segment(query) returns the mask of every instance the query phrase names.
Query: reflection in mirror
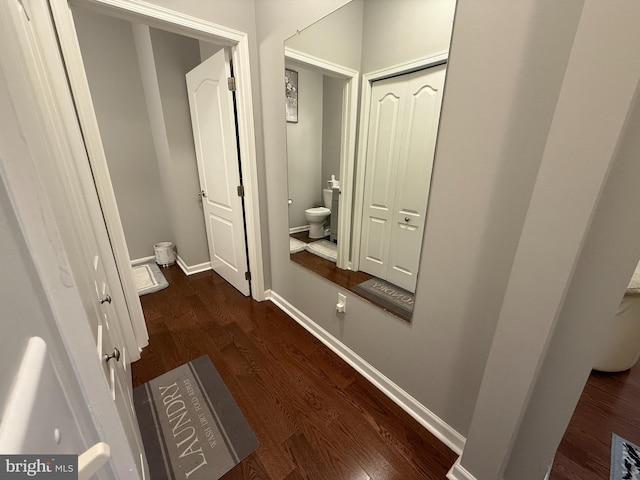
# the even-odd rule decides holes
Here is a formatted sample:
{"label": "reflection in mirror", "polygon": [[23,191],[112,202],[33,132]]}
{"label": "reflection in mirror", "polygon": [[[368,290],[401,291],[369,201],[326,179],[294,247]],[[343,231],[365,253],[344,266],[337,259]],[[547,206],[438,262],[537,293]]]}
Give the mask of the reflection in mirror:
{"label": "reflection in mirror", "polygon": [[455,4],[455,0],[355,0],[285,41],[285,83],[287,94],[287,136],[290,248],[292,260],[406,320],[411,319],[427,210],[438,125]]}

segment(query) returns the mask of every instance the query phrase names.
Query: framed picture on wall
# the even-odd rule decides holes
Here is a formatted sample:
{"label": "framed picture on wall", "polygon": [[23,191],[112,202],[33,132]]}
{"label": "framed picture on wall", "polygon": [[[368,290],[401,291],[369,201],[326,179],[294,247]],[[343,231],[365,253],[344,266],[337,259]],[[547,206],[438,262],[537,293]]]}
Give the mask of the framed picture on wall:
{"label": "framed picture on wall", "polygon": [[290,69],[285,69],[285,87],[286,109],[286,121],[292,123],[298,123],[298,72]]}

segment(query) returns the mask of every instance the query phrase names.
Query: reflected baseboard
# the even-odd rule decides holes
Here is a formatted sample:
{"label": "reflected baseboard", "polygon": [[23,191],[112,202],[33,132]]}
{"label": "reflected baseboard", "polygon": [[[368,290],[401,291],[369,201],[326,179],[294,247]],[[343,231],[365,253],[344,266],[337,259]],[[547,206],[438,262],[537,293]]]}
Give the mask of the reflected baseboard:
{"label": "reflected baseboard", "polygon": [[302,225],[304,226],[293,227],[289,228],[289,234],[291,234],[303,232],[311,230],[309,225]]}
{"label": "reflected baseboard", "polygon": [[[458,455],[462,453],[464,446],[465,438],[449,425],[376,369],[369,363],[295,307],[281,296],[272,290],[267,290],[265,294],[266,299],[271,301],[283,311],[350,365],[437,438]],[[465,477],[450,477],[454,480],[465,480]],[[466,480],[475,480],[472,476]]]}
{"label": "reflected baseboard", "polygon": [[460,465],[460,456],[454,464],[445,477],[450,480],[477,480],[470,472]]}

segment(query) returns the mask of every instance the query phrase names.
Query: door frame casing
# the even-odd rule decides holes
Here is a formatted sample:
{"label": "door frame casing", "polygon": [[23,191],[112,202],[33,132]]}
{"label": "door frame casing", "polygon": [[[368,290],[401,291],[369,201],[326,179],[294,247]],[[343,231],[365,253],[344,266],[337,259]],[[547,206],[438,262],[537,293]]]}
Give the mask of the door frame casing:
{"label": "door frame casing", "polygon": [[340,160],[340,176],[341,181],[338,220],[338,244],[337,267],[345,269],[349,268],[350,235],[348,233],[352,222],[353,180],[355,164],[355,156],[357,121],[357,108],[359,85],[359,72],[291,48],[285,46],[285,59],[289,61],[319,70],[333,77],[347,80],[343,89],[342,108],[342,122]]}
{"label": "door frame casing", "polygon": [[[358,169],[356,173],[353,216],[351,254],[351,269],[355,271],[359,270],[360,246],[362,235],[362,219],[364,208],[364,196],[366,161],[366,151],[369,133],[368,119],[371,111],[371,97],[372,83],[378,80],[409,73],[447,63],[448,59],[448,50],[437,53],[371,72],[363,74],[360,115],[360,123],[357,160]],[[426,217],[425,219],[425,230],[426,228]]]}
{"label": "door frame casing", "polygon": [[[70,84],[74,93],[98,193],[101,201],[102,211],[93,214],[104,216],[112,241],[113,250],[123,283],[123,287],[129,303],[140,305],[133,280],[128,252],[93,106],[69,3],[101,13],[140,23],[197,39],[211,42],[231,48],[237,88],[236,93],[239,149],[245,192],[245,206],[248,259],[251,271],[251,283],[252,297],[259,302],[265,299],[264,272],[258,192],[257,160],[249,54],[249,41],[246,33],[219,25],[169,9],[150,4],[128,0],[60,0],[50,0],[68,72]],[[145,321],[141,310],[134,309],[132,321],[135,325]]]}

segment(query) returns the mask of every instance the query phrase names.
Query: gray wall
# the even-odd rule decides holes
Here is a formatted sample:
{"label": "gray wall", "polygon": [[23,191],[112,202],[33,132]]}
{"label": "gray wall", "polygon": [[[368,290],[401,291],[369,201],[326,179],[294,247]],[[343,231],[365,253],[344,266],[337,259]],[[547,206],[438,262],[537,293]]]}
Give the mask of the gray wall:
{"label": "gray wall", "polygon": [[[626,288],[640,254],[640,218],[637,214],[637,203],[628,200],[638,198],[637,181],[640,177],[640,138],[637,134],[640,128],[640,102],[637,98],[633,109],[594,218],[574,275],[575,280],[569,290],[555,331],[530,401],[531,408],[526,412],[505,473],[505,479],[526,479],[520,472],[530,472],[530,479],[541,478],[554,455],[568,423],[573,407],[573,403],[577,402],[590,373],[599,339],[608,334],[609,325],[616,321],[611,315],[618,307],[621,292]],[[613,232],[623,232],[620,236],[613,237]],[[553,441],[543,437],[553,435]]]}
{"label": "gray wall", "polygon": [[201,202],[196,194],[200,189],[186,85],[185,74],[200,63],[200,46],[198,40],[151,28],[150,32],[162,113],[164,120],[164,133],[166,137],[166,148],[158,152],[158,160],[169,210],[171,217],[178,254],[187,265],[196,265],[210,261]]}
{"label": "gray wall", "polygon": [[[188,267],[210,261],[201,204],[196,194],[200,190],[184,74],[200,63],[200,44],[197,40],[154,29],[150,30],[151,50],[135,44],[131,23],[76,7],[74,12],[91,89],[126,239],[131,259],[154,255],[153,244],[162,241],[171,241],[177,246],[178,254]],[[202,42],[207,55],[218,47]],[[145,98],[160,105],[149,109]],[[151,60],[141,60],[140,56],[152,56]],[[149,61],[153,62],[153,72],[149,71]],[[157,111],[162,112],[162,120],[157,119]],[[156,90],[150,96],[145,90]]]}
{"label": "gray wall", "polygon": [[[462,464],[472,468],[479,478],[492,478],[496,473],[506,479],[531,480],[541,478],[550,464],[593,364],[594,350],[611,323],[640,253],[640,223],[635,208],[640,200],[638,191],[640,143],[637,133],[640,123],[640,104],[638,100],[640,64],[635,47],[640,40],[637,24],[640,19],[640,5],[584,2],[584,9],[575,8],[579,23],[529,210],[516,256],[479,398]],[[610,95],[584,103],[585,92],[597,92],[604,81],[610,84]],[[504,474],[495,468],[501,458]],[[532,284],[537,286],[535,296],[530,295]],[[507,427],[509,421],[518,426],[517,430]],[[607,63],[609,71],[601,70],[602,63]],[[509,438],[505,434],[515,432],[518,436]]]}
{"label": "gray wall", "polygon": [[202,62],[210,57],[214,54],[222,49],[223,47],[210,42],[203,41],[199,41],[200,54],[200,58]]}
{"label": "gray wall", "polygon": [[[261,105],[261,94],[259,77],[258,48],[256,41],[257,35],[256,13],[253,0],[217,0],[213,1],[189,0],[182,0],[178,3],[173,0],[152,0],[153,4],[191,16],[203,19],[209,22],[245,33],[247,35],[252,83],[252,94],[253,112],[256,140],[257,170],[260,210],[259,220],[263,234],[261,241],[264,254],[265,288],[270,288],[270,258],[268,254],[269,248],[269,238],[267,234],[270,221],[267,208],[267,193],[263,146],[263,135]],[[286,180],[286,172],[282,173]]]}
{"label": "gray wall", "polygon": [[[567,4],[553,15],[533,15],[528,11],[520,13],[534,19],[548,34],[529,43],[506,20],[493,26],[477,25],[473,17],[483,16],[481,5],[463,7],[461,33],[452,46],[425,238],[422,253],[413,321],[409,324],[378,309],[358,297],[349,295],[349,311],[343,318],[336,316],[335,303],[338,287],[289,261],[286,245],[286,201],[283,181],[286,163],[283,106],[267,93],[279,91],[283,62],[281,41],[330,9],[328,1],[311,9],[308,4],[296,9],[290,1],[256,3],[260,44],[264,118],[272,266],[272,289],[277,292],[463,435],[467,434],[512,263],[562,79],[573,33],[565,27],[573,21],[574,3]],[[503,42],[513,35],[518,41]]]}
{"label": "gray wall", "polygon": [[288,176],[288,184],[289,198],[293,199],[293,204],[289,206],[289,227],[303,226],[307,224],[304,214],[305,210],[322,204],[321,182],[322,168],[323,136],[323,75],[315,71],[297,66],[292,66],[298,73],[299,94],[298,101],[298,123],[286,123],[287,134]]}
{"label": "gray wall", "polygon": [[129,252],[130,259],[135,259],[153,255],[153,244],[162,241],[175,241],[161,183],[140,74],[130,23],[122,20],[97,14],[81,8],[73,8],[75,23],[112,182]]}

